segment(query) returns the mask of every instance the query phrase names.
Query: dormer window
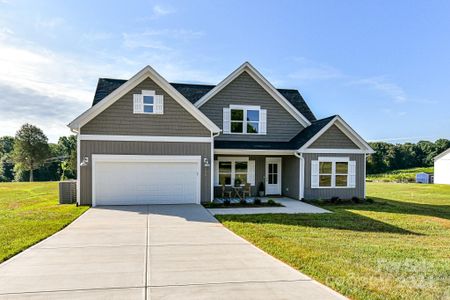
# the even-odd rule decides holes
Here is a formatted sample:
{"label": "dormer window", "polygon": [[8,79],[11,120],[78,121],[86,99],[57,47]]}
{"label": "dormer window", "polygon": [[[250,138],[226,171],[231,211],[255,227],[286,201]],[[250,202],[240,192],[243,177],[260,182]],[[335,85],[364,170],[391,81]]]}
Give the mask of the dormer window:
{"label": "dormer window", "polygon": [[154,96],[148,95],[144,95],[143,98],[143,112],[146,113],[153,113],[154,111]]}
{"label": "dormer window", "polygon": [[163,114],[163,95],[156,95],[155,91],[149,90],[142,90],[141,94],[133,94],[133,112],[136,114]]}
{"label": "dormer window", "polygon": [[224,127],[223,129],[224,133],[239,134],[266,134],[266,116],[267,114],[265,109],[262,109],[258,106],[229,105],[231,106],[223,110],[224,114],[223,115]]}

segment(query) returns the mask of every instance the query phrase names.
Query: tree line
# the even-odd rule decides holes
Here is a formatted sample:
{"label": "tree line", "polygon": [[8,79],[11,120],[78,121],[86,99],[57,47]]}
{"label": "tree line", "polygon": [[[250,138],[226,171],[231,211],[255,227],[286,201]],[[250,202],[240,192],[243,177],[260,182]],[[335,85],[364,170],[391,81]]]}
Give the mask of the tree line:
{"label": "tree line", "polygon": [[41,129],[30,124],[24,124],[17,132],[15,136],[6,136],[0,137],[0,181],[51,181],[63,180],[76,178],[77,162],[77,157],[76,153],[77,143],[76,136],[72,135],[60,137],[57,143],[48,143],[48,139]]}
{"label": "tree line", "polygon": [[392,170],[405,169],[417,167],[429,167],[433,166],[435,157],[450,147],[450,140],[446,139],[437,139],[434,143],[429,141],[420,141],[416,143],[393,144],[384,142],[375,142],[369,143],[375,152],[375,153],[367,156],[367,174],[373,174],[384,173]]}

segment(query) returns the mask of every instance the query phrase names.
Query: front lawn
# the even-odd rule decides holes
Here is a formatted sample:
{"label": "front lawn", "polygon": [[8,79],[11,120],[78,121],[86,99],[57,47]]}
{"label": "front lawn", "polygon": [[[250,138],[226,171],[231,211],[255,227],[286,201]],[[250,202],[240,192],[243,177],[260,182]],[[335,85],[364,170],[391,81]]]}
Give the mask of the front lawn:
{"label": "front lawn", "polygon": [[34,183],[0,183],[0,262],[5,260],[58,231],[70,223],[89,208],[87,207],[77,207],[73,204],[67,205],[62,205],[58,204],[58,182],[36,182]]}
{"label": "front lawn", "polygon": [[288,215],[284,214],[248,215],[233,215],[215,216],[227,227],[265,251],[330,287],[353,299],[450,299],[450,186],[434,185],[380,183],[367,184],[368,196],[376,201],[372,204],[334,205],[320,205],[334,214],[304,214]]}

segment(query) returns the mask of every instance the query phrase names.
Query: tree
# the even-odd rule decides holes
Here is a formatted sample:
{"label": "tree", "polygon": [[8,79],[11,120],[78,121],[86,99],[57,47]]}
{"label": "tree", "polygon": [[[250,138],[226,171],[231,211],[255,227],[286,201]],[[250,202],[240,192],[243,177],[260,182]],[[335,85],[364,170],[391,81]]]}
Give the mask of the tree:
{"label": "tree", "polygon": [[13,164],[11,160],[11,153],[13,149],[14,143],[14,137],[8,136],[2,136],[4,137],[0,137],[0,182],[3,181],[12,181],[13,179]]}
{"label": "tree", "polygon": [[76,178],[77,164],[77,139],[75,135],[66,136],[60,137],[58,141],[58,145],[60,153],[60,155],[64,157],[64,160],[61,161],[60,167],[62,171],[61,180],[64,180],[68,178]]}
{"label": "tree", "polygon": [[13,154],[13,160],[15,164],[15,170],[24,170],[29,171],[29,181],[33,182],[33,171],[42,165],[49,154],[49,149],[48,140],[42,130],[37,127],[30,124],[25,124],[16,132]]}

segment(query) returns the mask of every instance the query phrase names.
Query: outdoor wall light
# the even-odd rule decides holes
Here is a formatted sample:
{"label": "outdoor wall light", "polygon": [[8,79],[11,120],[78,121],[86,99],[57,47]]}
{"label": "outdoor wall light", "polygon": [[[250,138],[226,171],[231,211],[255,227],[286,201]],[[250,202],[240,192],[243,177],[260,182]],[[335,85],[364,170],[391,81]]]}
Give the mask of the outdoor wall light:
{"label": "outdoor wall light", "polygon": [[205,157],[203,161],[204,162],[204,166],[207,167],[211,166],[210,165],[208,159]]}
{"label": "outdoor wall light", "polygon": [[88,157],[84,157],[82,162],[80,164],[81,167],[87,166],[89,161],[89,158]]}

